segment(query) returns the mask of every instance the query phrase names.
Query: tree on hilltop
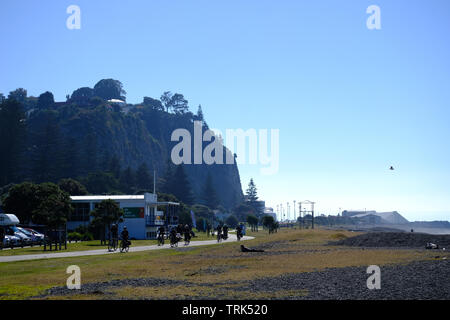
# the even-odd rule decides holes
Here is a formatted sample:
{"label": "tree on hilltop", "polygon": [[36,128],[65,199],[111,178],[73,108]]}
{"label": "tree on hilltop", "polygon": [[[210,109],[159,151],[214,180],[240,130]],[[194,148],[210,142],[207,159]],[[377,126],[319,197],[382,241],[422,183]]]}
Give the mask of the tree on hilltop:
{"label": "tree on hilltop", "polygon": [[143,103],[144,105],[149,107],[154,110],[163,111],[164,111],[164,107],[161,101],[150,97],[144,97],[143,99]]}
{"label": "tree on hilltop", "polygon": [[27,97],[27,90],[26,90],[22,88],[19,88],[15,90],[10,92],[8,96],[8,99],[13,99],[23,104],[25,101]]}
{"label": "tree on hilltop", "polygon": [[51,106],[55,103],[53,94],[51,92],[47,91],[46,92],[41,94],[38,99],[37,106],[38,109],[43,109],[47,108]]}
{"label": "tree on hilltop", "polygon": [[117,99],[122,100],[126,100],[125,96],[126,92],[123,88],[123,84],[119,80],[109,79],[101,79],[94,87],[94,95],[104,99],[104,100]]}
{"label": "tree on hilltop", "polygon": [[188,101],[186,100],[182,94],[177,93],[173,94],[169,91],[165,91],[161,97],[161,101],[163,105],[166,110],[166,112],[172,111],[176,114],[182,114],[186,113],[189,109],[188,105]]}

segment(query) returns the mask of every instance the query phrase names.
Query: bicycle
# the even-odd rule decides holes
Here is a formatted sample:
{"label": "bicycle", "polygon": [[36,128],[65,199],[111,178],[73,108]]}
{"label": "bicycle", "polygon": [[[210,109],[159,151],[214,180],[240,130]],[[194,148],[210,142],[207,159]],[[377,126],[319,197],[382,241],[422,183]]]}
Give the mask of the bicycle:
{"label": "bicycle", "polygon": [[173,235],[171,234],[170,238],[170,242],[171,248],[176,247],[178,247],[178,239],[177,235],[173,234]]}
{"label": "bicycle", "polygon": [[120,252],[128,252],[129,250],[130,242],[127,240],[122,239],[121,241],[120,248]]}
{"label": "bicycle", "polygon": [[184,238],[185,242],[185,246],[190,244],[190,235],[189,234],[185,234],[185,240]]}
{"label": "bicycle", "polygon": [[159,234],[157,239],[158,241],[158,246],[164,246],[164,236],[163,234]]}
{"label": "bicycle", "polygon": [[108,251],[116,251],[117,249],[117,244],[118,240],[115,238],[110,238],[108,245]]}

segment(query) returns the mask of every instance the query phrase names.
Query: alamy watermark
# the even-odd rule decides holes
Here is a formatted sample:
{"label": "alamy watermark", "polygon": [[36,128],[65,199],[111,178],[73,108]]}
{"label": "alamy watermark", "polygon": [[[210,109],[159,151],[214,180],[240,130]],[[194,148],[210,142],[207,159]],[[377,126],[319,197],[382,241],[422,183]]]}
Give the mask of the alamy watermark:
{"label": "alamy watermark", "polygon": [[67,18],[66,22],[66,26],[69,30],[80,29],[81,29],[81,10],[79,6],[75,5],[71,5],[66,9],[66,13],[71,15]]}
{"label": "alamy watermark", "polygon": [[366,25],[369,30],[380,30],[381,28],[381,10],[379,6],[375,5],[371,5],[366,9],[366,13],[371,15],[367,18]]}
{"label": "alamy watermark", "polygon": [[375,265],[370,265],[367,269],[366,274],[371,274],[367,280],[367,288],[370,290],[378,289],[377,290],[381,289],[381,271],[379,266]]}
{"label": "alamy watermark", "polygon": [[272,175],[277,173],[279,168],[279,129],[270,129],[270,154],[269,151],[269,129],[248,129],[244,131],[243,129],[226,129],[225,135],[226,139],[226,149],[223,139],[223,135],[221,131],[216,129],[213,130],[209,129],[204,130],[202,121],[194,121],[193,138],[189,130],[182,128],[177,129],[172,132],[171,141],[179,142],[171,149],[171,159],[174,164],[225,164],[250,164],[254,165],[259,164],[267,167],[260,168],[260,173],[264,175]]}
{"label": "alamy watermark", "polygon": [[[381,8],[377,5],[371,5],[366,8],[366,13],[371,15],[366,19],[366,25],[369,30],[381,30]],[[70,15],[66,21],[66,25],[69,30],[81,29],[81,8],[77,5],[71,5],[66,8],[66,13]]]}
{"label": "alamy watermark", "polygon": [[68,289],[71,290],[75,290],[73,289],[80,290],[81,288],[81,270],[79,266],[75,265],[71,265],[66,269],[66,273],[71,275],[67,278],[66,284]]}

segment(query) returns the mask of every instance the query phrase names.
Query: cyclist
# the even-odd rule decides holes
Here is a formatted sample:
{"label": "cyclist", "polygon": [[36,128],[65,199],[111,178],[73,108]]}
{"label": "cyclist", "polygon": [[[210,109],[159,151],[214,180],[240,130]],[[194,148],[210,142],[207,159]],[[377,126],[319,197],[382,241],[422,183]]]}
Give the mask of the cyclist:
{"label": "cyclist", "polygon": [[177,232],[176,228],[172,227],[169,234],[171,247],[177,246],[178,239],[177,236]]}
{"label": "cyclist", "polygon": [[188,245],[190,243],[191,235],[190,230],[191,232],[190,228],[188,224],[186,224],[184,228],[184,235],[185,245]]}
{"label": "cyclist", "polygon": [[128,248],[130,244],[129,239],[129,233],[126,226],[124,226],[122,232],[121,231],[122,243],[122,250],[123,250]]}
{"label": "cyclist", "polygon": [[165,230],[164,226],[160,226],[158,230],[158,245],[164,245],[164,238]]}
{"label": "cyclist", "polygon": [[242,225],[240,224],[236,227],[237,238],[238,242],[242,237],[243,235],[242,232],[243,232]]}
{"label": "cyclist", "polygon": [[220,242],[222,238],[222,226],[219,224],[216,229],[217,231],[217,241]]}
{"label": "cyclist", "polygon": [[112,224],[110,229],[111,235],[111,242],[112,240],[111,246],[114,251],[117,247],[118,239],[118,228],[117,224]]}
{"label": "cyclist", "polygon": [[225,224],[223,227],[223,238],[225,241],[228,237],[228,226]]}

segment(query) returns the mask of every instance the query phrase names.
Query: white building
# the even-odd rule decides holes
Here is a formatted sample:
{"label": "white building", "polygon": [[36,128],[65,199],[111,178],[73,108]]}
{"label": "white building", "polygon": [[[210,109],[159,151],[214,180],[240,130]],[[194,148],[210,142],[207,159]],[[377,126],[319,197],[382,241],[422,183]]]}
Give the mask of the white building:
{"label": "white building", "polygon": [[276,222],[277,220],[277,216],[275,212],[274,213],[273,208],[269,207],[265,207],[264,210],[264,215],[268,215],[273,217]]}
{"label": "white building", "polygon": [[122,107],[126,106],[126,102],[122,100],[118,99],[111,99],[106,101],[111,104],[115,104],[120,106]]}
{"label": "white building", "polygon": [[[177,215],[176,217],[174,207],[179,205],[179,203],[171,202],[158,202],[156,194],[146,193],[142,195],[99,195],[77,196],[71,196],[72,204],[74,210],[67,224],[67,229],[72,230],[81,225],[88,225],[91,219],[90,212],[94,210],[98,204],[104,200],[112,200],[119,204],[120,208],[124,210],[124,222],[119,224],[119,232],[123,231],[123,226],[127,226],[129,233],[131,239],[155,239],[157,230],[162,225],[166,226],[177,224]],[[163,212],[157,210],[157,206],[166,206],[168,215],[165,217]]]}

